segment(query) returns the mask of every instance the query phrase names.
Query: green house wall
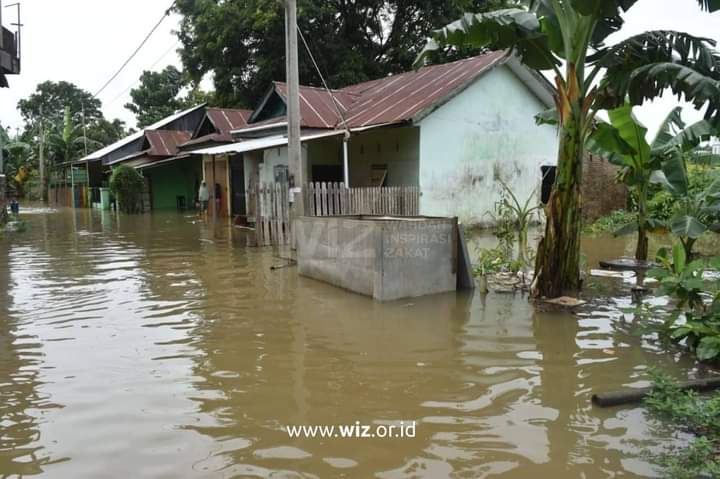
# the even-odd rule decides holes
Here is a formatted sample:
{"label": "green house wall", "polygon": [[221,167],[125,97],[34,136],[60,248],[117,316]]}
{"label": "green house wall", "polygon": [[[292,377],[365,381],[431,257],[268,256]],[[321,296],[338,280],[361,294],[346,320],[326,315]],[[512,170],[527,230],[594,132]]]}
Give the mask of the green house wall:
{"label": "green house wall", "polygon": [[195,209],[196,184],[199,185],[202,179],[200,158],[191,158],[173,161],[164,165],[145,169],[143,174],[150,179],[152,195],[152,208],[156,210],[172,210],[177,209],[177,196],[184,196],[186,209]]}

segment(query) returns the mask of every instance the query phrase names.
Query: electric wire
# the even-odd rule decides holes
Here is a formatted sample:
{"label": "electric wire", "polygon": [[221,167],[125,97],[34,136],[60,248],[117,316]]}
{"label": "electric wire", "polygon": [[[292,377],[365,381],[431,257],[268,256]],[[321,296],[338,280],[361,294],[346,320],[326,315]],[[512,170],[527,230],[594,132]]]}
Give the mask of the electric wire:
{"label": "electric wire", "polygon": [[170,15],[172,9],[175,5],[177,0],[174,0],[170,6],[165,11],[160,19],[145,37],[140,44],[121,66],[92,97],[95,98],[120,74],[127,65],[137,54],[147,42],[149,39],[166,18]]}

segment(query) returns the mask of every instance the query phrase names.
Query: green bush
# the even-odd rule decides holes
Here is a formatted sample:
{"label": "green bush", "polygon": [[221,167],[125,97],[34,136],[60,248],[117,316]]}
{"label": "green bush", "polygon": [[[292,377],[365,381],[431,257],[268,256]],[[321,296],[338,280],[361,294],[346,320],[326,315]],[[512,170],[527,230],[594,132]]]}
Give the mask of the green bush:
{"label": "green bush", "polygon": [[591,224],[585,226],[585,232],[591,234],[614,233],[627,225],[636,222],[636,213],[629,212],[621,209],[622,210],[616,210],[607,215],[601,217]]}
{"label": "green bush", "polygon": [[136,213],[140,211],[141,205],[142,194],[144,187],[144,179],[135,169],[126,165],[121,165],[113,170],[110,180],[109,186],[112,193],[118,200],[118,208],[122,211],[128,213]]}

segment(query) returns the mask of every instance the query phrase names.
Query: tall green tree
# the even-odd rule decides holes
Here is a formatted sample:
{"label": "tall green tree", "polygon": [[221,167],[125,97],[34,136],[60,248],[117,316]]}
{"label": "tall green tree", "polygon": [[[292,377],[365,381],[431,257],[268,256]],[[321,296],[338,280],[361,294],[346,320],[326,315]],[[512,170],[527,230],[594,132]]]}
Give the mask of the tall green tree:
{"label": "tall green tree", "polygon": [[[406,70],[410,68],[423,40],[435,25],[443,24],[469,10],[484,11],[504,4],[504,0],[355,0],[298,0],[298,23],[331,87],[336,88]],[[213,73],[217,104],[224,106],[255,107],[272,80],[285,80],[284,3],[276,0],[177,0],[175,9],[182,17],[178,36],[182,43],[181,56],[185,70],[196,85],[206,73]],[[300,51],[300,79],[303,84],[321,86],[321,81],[302,45]]]}
{"label": "tall green tree", "polygon": [[163,70],[158,72],[152,71],[144,71],[140,78],[140,85],[130,91],[132,102],[126,104],[125,108],[135,114],[138,127],[143,128],[173,114],[184,105],[178,97],[180,92],[186,83],[182,72],[170,64]]}
{"label": "tall green tree", "polygon": [[[638,0],[517,0],[514,7],[486,13],[470,14],[434,32],[416,62],[421,65],[428,56],[447,46],[478,47],[495,50],[513,49],[528,67],[554,72],[556,88],[555,99],[559,129],[559,148],[556,181],[546,208],[547,221],[544,236],[538,247],[533,288],[534,296],[554,297],[578,290],[580,286],[581,179],[586,140],[592,132],[596,113],[600,110],[620,107],[628,96],[632,104],[642,104],[644,100],[658,96],[668,87],[699,107],[705,106],[708,119],[720,121],[720,60],[713,49],[715,42],[675,31],[651,31],[632,37],[612,46],[605,45],[606,37],[623,27],[622,15],[636,4]],[[720,0],[697,0],[701,7],[710,11],[720,10]]]}
{"label": "tall green tree", "polygon": [[94,97],[88,92],[71,83],[63,81],[56,82],[46,81],[37,85],[36,90],[28,98],[22,99],[18,102],[18,108],[26,126],[26,131],[37,131],[38,124],[41,119],[46,129],[62,125],[66,108],[69,108],[73,116],[79,117],[82,113],[84,106],[85,120],[88,124],[92,124],[104,117],[101,111],[101,101]]}

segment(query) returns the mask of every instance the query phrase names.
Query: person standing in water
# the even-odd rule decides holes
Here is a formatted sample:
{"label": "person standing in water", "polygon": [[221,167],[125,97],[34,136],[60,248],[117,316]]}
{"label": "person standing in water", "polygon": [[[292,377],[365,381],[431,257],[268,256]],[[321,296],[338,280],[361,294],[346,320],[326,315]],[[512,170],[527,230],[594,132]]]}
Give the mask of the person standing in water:
{"label": "person standing in water", "polygon": [[209,190],[205,181],[202,182],[199,188],[198,195],[198,199],[200,203],[200,209],[201,215],[206,215],[207,211],[209,199]]}

